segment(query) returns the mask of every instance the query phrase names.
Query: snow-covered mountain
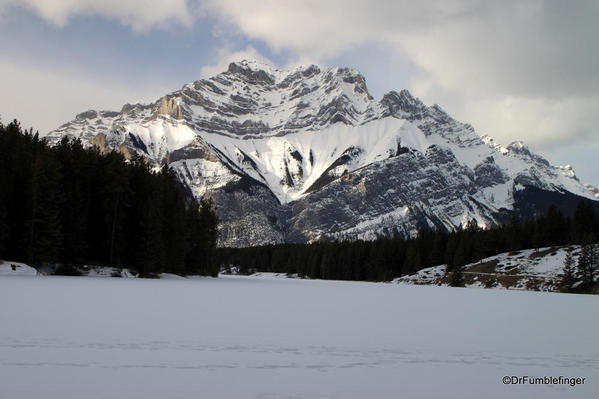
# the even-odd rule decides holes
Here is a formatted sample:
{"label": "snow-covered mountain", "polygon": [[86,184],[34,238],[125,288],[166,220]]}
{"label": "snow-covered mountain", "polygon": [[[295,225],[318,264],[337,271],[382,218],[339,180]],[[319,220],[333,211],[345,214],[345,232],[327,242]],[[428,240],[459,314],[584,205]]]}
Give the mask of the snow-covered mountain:
{"label": "snow-covered mountain", "polygon": [[220,244],[226,246],[244,246],[289,241],[300,242],[324,238],[373,238],[379,235],[411,235],[426,227],[452,229],[474,218],[482,225],[496,223],[514,212],[533,213],[555,202],[568,209],[581,197],[599,200],[599,190],[579,182],[571,167],[556,167],[517,141],[504,148],[487,136],[480,137],[470,125],[456,121],[437,105],[427,106],[407,91],[391,91],[378,102],[369,94],[364,77],[356,70],[345,68],[300,67],[285,71],[255,62],[231,63],[227,71],[209,79],[198,80],[149,104],[125,104],[120,111],[86,111],[47,135],[52,144],[64,136],[78,137],[87,145],[96,145],[103,151],[115,148],[127,157],[140,154],[155,164],[169,163],[194,196],[208,195],[214,199],[221,219]]}

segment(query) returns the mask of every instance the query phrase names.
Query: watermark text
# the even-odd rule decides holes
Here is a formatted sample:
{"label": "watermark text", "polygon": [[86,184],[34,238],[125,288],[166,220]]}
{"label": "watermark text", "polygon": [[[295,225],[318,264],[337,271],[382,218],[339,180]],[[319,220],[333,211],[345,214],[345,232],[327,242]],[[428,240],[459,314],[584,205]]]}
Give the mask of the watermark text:
{"label": "watermark text", "polygon": [[502,379],[503,384],[508,385],[567,385],[573,387],[579,385],[584,385],[586,381],[586,377],[576,377],[554,376],[544,376],[540,377],[523,375],[521,376],[511,376],[506,375]]}

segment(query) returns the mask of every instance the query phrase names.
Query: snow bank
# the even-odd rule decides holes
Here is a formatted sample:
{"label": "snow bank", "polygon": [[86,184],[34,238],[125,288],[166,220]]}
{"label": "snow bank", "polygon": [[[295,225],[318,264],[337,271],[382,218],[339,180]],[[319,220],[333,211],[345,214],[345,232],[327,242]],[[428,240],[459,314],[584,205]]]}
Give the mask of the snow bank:
{"label": "snow bank", "polygon": [[[568,249],[572,250],[575,261],[580,252],[580,246],[563,246],[507,252],[486,258],[474,263],[469,264],[464,267],[466,286],[476,288],[485,287],[489,288],[552,291],[559,291],[565,258]],[[393,283],[404,284],[429,285],[448,285],[448,280],[445,275],[446,265],[440,265],[420,270],[413,274],[394,279]]]}
{"label": "snow bank", "polygon": [[0,261],[0,276],[34,276],[38,274],[36,269],[23,263],[8,261]]}

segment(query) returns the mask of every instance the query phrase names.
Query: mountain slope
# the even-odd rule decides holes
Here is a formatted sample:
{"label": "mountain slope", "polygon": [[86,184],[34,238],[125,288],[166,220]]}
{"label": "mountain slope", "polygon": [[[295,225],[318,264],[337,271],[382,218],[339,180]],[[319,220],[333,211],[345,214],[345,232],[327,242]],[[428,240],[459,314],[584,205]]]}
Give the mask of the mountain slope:
{"label": "mountain slope", "polygon": [[[541,211],[549,194],[566,196],[567,205],[581,198],[599,199],[599,191],[578,181],[571,167],[555,167],[519,142],[502,147],[486,136],[480,137],[471,126],[454,120],[437,105],[427,106],[406,91],[388,93],[378,102],[370,96],[363,76],[353,69],[309,67],[283,71],[259,63],[243,61],[231,64],[227,71],[209,79],[194,82],[149,104],[127,104],[119,111],[86,111],[47,135],[53,143],[65,136],[80,138],[87,145],[96,145],[103,151],[115,148],[127,157],[142,155],[155,164],[169,163],[194,196],[208,195],[214,198],[221,218],[220,245],[239,246],[330,238],[373,238],[379,235],[411,235],[421,228],[453,229],[473,218],[483,225],[495,224],[514,212],[527,213]],[[525,195],[532,189],[536,195]]]}

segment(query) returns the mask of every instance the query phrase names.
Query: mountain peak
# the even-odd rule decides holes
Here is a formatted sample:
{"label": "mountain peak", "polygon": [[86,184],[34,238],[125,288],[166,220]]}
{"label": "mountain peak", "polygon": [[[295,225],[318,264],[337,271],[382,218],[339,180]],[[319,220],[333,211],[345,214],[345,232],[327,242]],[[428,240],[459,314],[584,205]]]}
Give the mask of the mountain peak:
{"label": "mountain peak", "polygon": [[279,71],[272,66],[254,61],[242,60],[244,61],[230,63],[228,67],[227,73],[238,76],[245,80],[249,81],[251,83],[259,83],[274,84]]}
{"label": "mountain peak", "polygon": [[399,93],[395,91],[391,91],[383,96],[381,103],[386,106],[389,110],[391,114],[395,114],[399,111],[407,113],[411,113],[418,112],[426,108],[423,102],[419,99],[415,97],[407,90],[403,88]]}
{"label": "mountain peak", "polygon": [[127,157],[141,155],[155,165],[168,163],[196,199],[208,194],[214,199],[221,219],[221,245],[254,245],[288,241],[304,241],[322,238],[372,238],[378,235],[411,235],[423,228],[453,229],[474,218],[482,225],[497,223],[509,212],[518,212],[518,201],[523,201],[520,188],[532,187],[542,191],[597,199],[599,191],[577,181],[573,169],[556,167],[518,142],[503,148],[488,137],[479,137],[471,126],[453,119],[437,105],[428,106],[407,90],[389,92],[378,102],[369,95],[364,77],[355,69],[312,65],[283,69],[256,61],[231,62],[227,70],[213,77],[190,83],[147,104],[125,104],[120,112],[89,110],[49,134],[49,143],[57,143],[64,136],[78,137],[87,146],[98,146],[102,151],[117,150]]}
{"label": "mountain peak", "polygon": [[530,149],[526,146],[524,142],[520,140],[519,140],[511,142],[506,148],[509,151],[516,154],[523,154],[528,156],[532,155]]}

